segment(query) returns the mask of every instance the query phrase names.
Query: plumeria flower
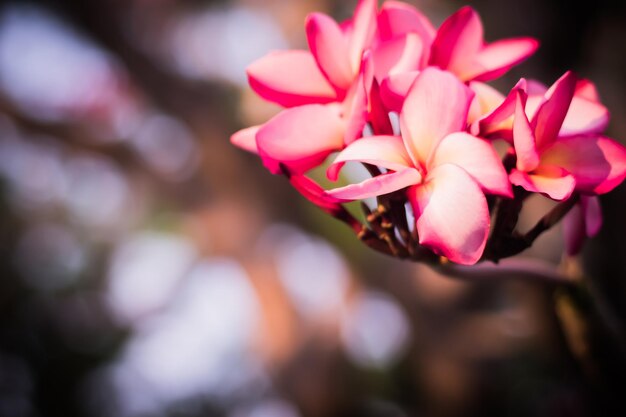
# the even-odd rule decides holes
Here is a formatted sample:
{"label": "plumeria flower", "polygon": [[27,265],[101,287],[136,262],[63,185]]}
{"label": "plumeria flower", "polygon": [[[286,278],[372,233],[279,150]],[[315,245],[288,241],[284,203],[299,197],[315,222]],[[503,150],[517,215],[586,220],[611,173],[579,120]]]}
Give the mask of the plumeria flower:
{"label": "plumeria flower", "polygon": [[[422,60],[423,44],[432,42],[434,30],[422,15],[399,3],[392,3],[383,7],[379,16],[376,11],[376,0],[360,0],[353,19],[339,24],[323,13],[312,13],[307,17],[306,30],[310,51],[281,51],[272,53],[254,62],[247,70],[251,87],[262,97],[287,108],[264,125],[245,129],[232,136],[231,141],[242,148],[259,154],[270,172],[281,173],[281,165],[287,167],[292,174],[300,175],[320,164],[330,153],[341,149],[359,137],[367,121],[389,126],[386,113],[370,95],[374,78],[381,78],[390,72],[402,72],[412,68]],[[378,20],[384,26],[379,35],[377,28]]]}
{"label": "plumeria flower", "polygon": [[427,66],[431,47],[437,32],[430,21],[414,7],[400,2],[390,1],[384,3],[378,16],[378,30],[376,40],[376,47],[373,52],[375,64],[375,76],[378,83],[382,83],[387,78],[393,76],[402,76],[407,73],[412,73]]}
{"label": "plumeria flower", "polygon": [[355,11],[354,18],[339,24],[330,17],[321,13],[312,13],[307,16],[306,25],[307,39],[310,51],[300,50],[275,51],[252,63],[247,70],[250,85],[255,92],[267,100],[288,108],[310,104],[322,104],[343,101],[359,75],[363,52],[371,46],[376,30],[376,0],[361,0]]}
{"label": "plumeria flower", "polygon": [[231,141],[242,148],[259,154],[272,173],[281,173],[280,163],[296,174],[301,174],[316,166],[332,152],[340,149],[357,138],[366,122],[367,104],[366,67],[362,65],[364,52],[370,47],[376,32],[376,0],[360,0],[353,19],[339,24],[328,16],[320,13],[312,13],[307,17],[306,30],[310,51],[300,50],[278,51],[271,53],[252,63],[247,70],[250,85],[255,92],[265,99],[287,108],[263,125],[242,130],[231,137]]}
{"label": "plumeria flower", "polygon": [[[483,37],[483,26],[477,11],[467,6],[462,8],[443,22],[431,43],[428,53],[423,54],[428,56],[428,65],[438,67],[454,73],[460,80],[468,82],[490,81],[501,76],[533,54],[538,47],[538,43],[535,39],[527,37],[505,39],[487,44]],[[392,110],[396,111],[401,107],[403,98],[419,72],[425,65],[408,72],[392,74],[383,82],[382,95],[387,106]],[[491,91],[485,91],[488,95],[484,100],[490,100],[493,96]],[[474,91],[480,95],[485,89],[480,86]]]}
{"label": "plumeria flower", "polygon": [[421,51],[421,56],[417,63],[417,67],[412,69],[422,68],[426,66],[429,60],[431,47],[436,35],[436,31],[429,19],[413,6],[399,1],[387,1],[382,6],[378,18],[378,38],[380,43],[384,43],[409,37],[417,36],[419,40]]}
{"label": "plumeria flower", "polygon": [[535,39],[526,37],[505,39],[488,44],[483,39],[483,25],[477,12],[467,5],[445,20],[441,26],[433,43],[430,58],[430,64],[455,73],[462,81],[488,81],[499,77],[534,53],[538,47],[538,43]]}
{"label": "plumeria flower", "polygon": [[[493,87],[483,82],[472,81],[468,83],[469,88],[476,94],[471,104],[468,116],[468,124],[474,128],[473,134],[483,137],[488,137],[484,133],[479,130],[480,122],[497,109],[505,102],[506,98],[503,94]],[[512,112],[511,114],[510,121],[509,130],[512,130]]]}
{"label": "plumeria flower", "polygon": [[[521,89],[525,92],[527,97],[525,111],[528,118],[532,120],[540,107],[546,100],[547,87],[538,81],[522,79],[506,98],[496,90],[486,84],[474,82],[470,83],[470,88],[477,92],[477,97],[481,98],[480,102],[475,99],[472,106],[470,119],[472,133],[484,137],[491,137],[512,140],[512,135],[517,89]],[[609,112],[601,102],[595,85],[590,80],[582,79],[577,81],[575,91],[559,133],[560,137],[587,134],[602,133],[607,127],[609,120]]]}
{"label": "plumeria flower", "polygon": [[451,73],[428,67],[419,74],[408,94],[400,114],[402,137],[392,136],[375,136],[361,139],[353,143],[340,153],[329,170],[329,177],[335,180],[342,164],[348,161],[357,161],[374,165],[389,170],[385,174],[354,184],[328,191],[328,195],[345,200],[355,200],[386,194],[408,187],[406,192],[415,214],[419,243],[457,263],[472,264],[479,260],[483,252],[489,231],[490,219],[487,203],[483,191],[511,197],[511,190],[506,173],[497,154],[490,143],[465,132],[467,116],[473,93]]}
{"label": "plumeria flower", "polygon": [[[339,24],[325,14],[313,13],[307,17],[306,28],[309,50],[274,52],[252,63],[248,69],[250,86],[262,97],[285,108],[265,124],[241,130],[231,137],[232,143],[259,155],[270,172],[285,175],[298,192],[329,214],[350,226],[359,239],[374,249],[401,258],[437,263],[434,253],[460,264],[473,264],[482,259],[496,261],[514,255],[529,247],[539,235],[565,217],[564,229],[568,254],[578,253],[585,237],[596,235],[602,222],[597,195],[610,191],[626,178],[626,148],[602,134],[610,118],[591,81],[579,80],[569,71],[549,88],[536,81],[520,80],[507,97],[483,82],[495,79],[532,54],[538,46],[533,38],[505,39],[488,44],[484,41],[482,23],[474,10],[466,6],[447,19],[438,30],[414,7],[397,1],[387,1],[378,12],[376,0],[360,0],[353,18]],[[340,152],[326,173],[334,181],[345,163],[352,161],[371,165],[372,179],[327,191],[306,175],[308,171],[323,163],[333,152]],[[527,191],[563,201],[524,234],[515,228]],[[365,225],[348,212],[342,203],[378,196],[379,206],[373,210],[364,209],[368,219]],[[505,139],[511,145],[503,163],[491,144],[493,139]],[[406,202],[411,206],[415,221],[412,231],[407,223]],[[391,124],[399,112],[399,127]],[[495,195],[488,206],[486,194]],[[491,215],[495,222],[490,236]]]}
{"label": "plumeria flower", "polygon": [[529,191],[542,193],[555,200],[563,200],[569,197],[575,190],[584,194],[602,194],[614,189],[626,176],[626,148],[613,140],[596,133],[594,128],[590,130],[592,133],[581,134],[563,133],[563,126],[575,93],[577,84],[575,75],[571,72],[567,72],[547,91],[542,102],[530,120],[525,112],[526,95],[521,88],[515,91],[515,110],[513,130],[513,141],[517,160],[516,167],[510,174],[511,183],[518,185]]}
{"label": "plumeria flower", "polygon": [[377,18],[378,29],[371,52],[372,56],[371,60],[373,76],[371,87],[369,91],[369,112],[368,119],[374,132],[378,134],[393,134],[393,129],[389,118],[388,111],[393,108],[386,105],[383,94],[387,91],[379,87],[392,78],[399,77],[403,79],[408,75],[412,83],[415,78],[416,70],[424,68],[428,62],[431,46],[436,34],[436,30],[428,19],[414,7],[405,3],[394,1],[388,1],[383,4]]}

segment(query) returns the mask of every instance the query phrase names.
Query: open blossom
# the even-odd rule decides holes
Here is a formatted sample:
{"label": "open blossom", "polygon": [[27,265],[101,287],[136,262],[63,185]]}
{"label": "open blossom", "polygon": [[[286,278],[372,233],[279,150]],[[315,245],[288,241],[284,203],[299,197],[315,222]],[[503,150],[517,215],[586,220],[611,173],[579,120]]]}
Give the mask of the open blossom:
{"label": "open blossom", "polygon": [[626,148],[613,140],[598,134],[595,125],[579,131],[564,130],[563,126],[576,90],[576,76],[568,71],[545,94],[544,99],[534,113],[530,120],[525,111],[527,96],[521,88],[516,91],[513,139],[517,162],[510,175],[511,182],[529,191],[542,193],[557,201],[568,198],[575,190],[584,194],[602,194],[614,189],[626,176]]}
{"label": "open blossom", "polygon": [[440,27],[433,45],[429,64],[454,72],[462,80],[467,81],[471,80],[486,81],[500,77],[515,65],[519,63],[535,52],[538,46],[537,41],[528,37],[506,39],[487,44],[483,38],[483,26],[477,13],[471,8],[466,6],[450,17]]}
{"label": "open blossom", "polygon": [[[368,120],[377,116],[378,107],[372,106],[370,94],[374,78],[393,72],[407,71],[417,66],[422,59],[423,45],[431,43],[434,30],[428,21],[416,12],[420,20],[405,24],[410,9],[393,3],[383,7],[378,15],[375,0],[360,0],[353,18],[340,24],[322,13],[312,13],[307,17],[306,30],[310,51],[280,51],[271,53],[250,65],[247,71],[251,87],[263,98],[287,108],[264,125],[241,131],[231,137],[234,144],[259,154],[270,171],[279,174],[281,163],[295,174],[301,174],[318,165],[333,151],[339,150],[359,137]],[[398,31],[395,27],[404,25],[404,29]],[[383,28],[378,32],[378,20]],[[369,116],[368,105],[374,114]],[[383,118],[387,112],[378,112]]]}
{"label": "open blossom", "polygon": [[[471,82],[470,86],[482,100],[474,100],[471,112],[470,120],[472,133],[485,137],[503,138],[512,141],[513,125],[517,93],[520,88],[527,98],[524,110],[529,120],[533,119],[546,98],[549,88],[537,81],[521,79],[506,98],[494,88],[483,83]],[[609,112],[601,102],[596,87],[591,81],[584,79],[579,79],[576,83],[575,91],[559,132],[559,136],[570,136],[580,134],[587,134],[602,133],[607,127],[609,120]]]}
{"label": "open blossom", "polygon": [[[585,238],[596,235],[603,221],[597,196],[613,189],[626,178],[626,147],[602,135],[610,117],[593,84],[568,72],[550,87],[522,78],[506,96],[485,82],[497,78],[534,53],[539,43],[532,38],[510,38],[489,43],[484,40],[482,22],[472,7],[462,7],[437,29],[414,7],[398,1],[387,1],[378,9],[376,0],[360,0],[352,18],[339,24],[327,15],[312,12],[305,21],[309,50],[275,51],[252,63],[247,69],[250,85],[259,96],[285,108],[266,123],[241,130],[230,137],[233,144],[258,155],[272,174],[284,174],[299,193],[329,214],[349,225],[363,242],[377,250],[397,257],[434,262],[433,252],[459,264],[473,264],[483,259],[495,261],[522,252],[543,232],[563,218],[567,253],[578,254]],[[346,162],[360,162],[370,167],[371,179],[326,191],[306,174],[310,171],[338,152],[326,174],[335,181]],[[516,225],[525,197],[535,192],[561,202],[528,232],[520,233]],[[345,209],[343,202],[378,197],[376,209],[364,208],[368,223],[362,223]],[[502,160],[491,143],[497,138],[509,142],[509,150]],[[415,225],[408,225],[406,207],[411,207]],[[399,114],[400,129],[391,121]]]}
{"label": "open blossom", "polygon": [[511,189],[504,169],[496,152],[488,142],[464,132],[469,107],[472,97],[472,92],[450,73],[433,68],[428,68],[420,73],[408,94],[400,115],[402,137],[386,136],[376,136],[362,139],[349,146],[339,154],[329,172],[330,177],[336,178],[338,166],[347,161],[358,161],[375,165],[390,170],[386,174],[355,184],[329,191],[329,195],[346,200],[359,199],[385,194],[407,187],[407,195],[415,213],[419,243],[426,246],[458,263],[467,264],[475,263],[482,255],[489,231],[490,218],[486,200],[483,191],[507,196],[511,196]]}
{"label": "open blossom", "polygon": [[[410,86],[419,72],[429,65],[437,66],[455,73],[461,79],[491,79],[501,75],[534,52],[538,43],[530,38],[509,39],[487,44],[483,41],[482,24],[473,8],[464,7],[452,16],[436,31],[428,19],[412,6],[396,1],[385,2],[378,13],[374,0],[361,0],[352,19],[339,24],[325,14],[313,13],[307,17],[306,30],[310,51],[298,50],[272,52],[251,64],[247,71],[251,87],[263,98],[288,108],[264,125],[245,129],[232,136],[232,142],[245,149],[259,154],[270,171],[280,173],[280,163],[295,174],[302,174],[320,164],[331,153],[341,149],[358,138],[368,121],[382,133],[392,133],[387,111],[398,111]],[[316,131],[321,124],[328,124],[330,128]]]}
{"label": "open blossom", "polygon": [[[505,39],[490,43],[486,43],[483,37],[483,26],[479,16],[471,7],[467,6],[462,8],[443,22],[431,44],[428,53],[428,65],[438,67],[454,73],[461,81],[472,81],[476,82],[492,80],[501,76],[534,53],[538,47],[538,43],[535,39],[526,37]],[[383,83],[383,96],[387,105],[393,110],[397,110],[401,107],[402,101],[416,76],[425,65],[415,68],[411,71],[398,74],[391,74]],[[483,93],[482,89],[475,89],[478,94]]]}
{"label": "open blossom", "polygon": [[339,149],[357,137],[365,123],[366,106],[364,72],[361,64],[364,51],[369,48],[376,30],[376,5],[374,0],[364,0],[359,3],[353,19],[346,22],[341,26],[329,17],[320,13],[313,13],[307,17],[307,35],[310,51],[296,50],[273,52],[251,64],[247,71],[250,85],[262,98],[288,108],[263,125],[239,132],[232,137],[233,143],[259,154],[270,171],[280,173],[279,162],[283,164],[296,173],[302,173],[322,162],[329,153]]}

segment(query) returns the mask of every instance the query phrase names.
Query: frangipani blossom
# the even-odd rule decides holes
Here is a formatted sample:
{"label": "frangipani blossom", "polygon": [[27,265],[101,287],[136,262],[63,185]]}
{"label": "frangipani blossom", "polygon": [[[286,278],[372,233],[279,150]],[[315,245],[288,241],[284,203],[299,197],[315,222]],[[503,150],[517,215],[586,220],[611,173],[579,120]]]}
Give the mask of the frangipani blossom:
{"label": "frangipani blossom", "polygon": [[[386,1],[377,12],[376,0],[360,0],[353,18],[339,24],[325,14],[313,13],[306,18],[306,32],[310,51],[276,51],[252,63],[248,69],[250,85],[260,96],[285,108],[263,125],[249,127],[232,135],[230,142],[259,156],[271,173],[284,175],[301,195],[335,218],[349,225],[361,241],[377,251],[401,258],[438,263],[437,253],[459,264],[473,264],[481,260],[498,261],[527,249],[539,235],[563,219],[568,254],[578,253],[585,237],[593,236],[601,226],[601,213],[596,195],[610,191],[626,178],[626,147],[601,135],[609,120],[608,110],[601,104],[594,84],[567,73],[549,89],[539,82],[522,78],[507,96],[485,83],[503,74],[534,52],[538,43],[530,38],[507,39],[488,44],[484,42],[482,23],[474,10],[466,6],[447,19],[438,30],[415,7],[396,1]],[[364,181],[327,191],[306,175],[334,152],[340,152],[326,174],[335,181],[346,161],[366,163],[373,177]],[[516,229],[518,216],[529,193],[540,193],[563,203],[557,205],[534,226],[525,232]],[[364,208],[367,224],[358,220],[343,206],[345,202],[378,196],[376,209]],[[511,147],[502,161],[491,144],[494,139],[506,139]],[[408,224],[407,202],[412,210],[415,223],[413,230]]]}
{"label": "frangipani blossom", "polygon": [[[469,88],[476,94],[471,104],[468,116],[468,124],[472,126],[501,106],[505,100],[505,96],[493,87],[485,83],[474,81],[468,83]],[[479,131],[477,129],[476,134],[478,135]],[[511,127],[512,125],[512,117],[511,119]]]}
{"label": "frangipani blossom", "polygon": [[[470,86],[481,100],[474,100],[470,120],[472,133],[484,137],[491,137],[512,140],[512,136],[516,97],[516,89],[522,89],[527,95],[525,112],[529,120],[533,119],[539,108],[546,99],[547,87],[541,83],[533,80],[526,81],[522,79],[506,98],[496,90],[483,83],[471,82]],[[576,135],[600,133],[605,130],[609,120],[609,112],[601,102],[594,84],[587,79],[577,80],[575,92],[560,130],[559,136],[572,136]]]}
{"label": "frangipani blossom", "polygon": [[479,16],[471,7],[467,6],[457,11],[442,24],[433,43],[430,58],[430,64],[455,73],[463,81],[475,80],[480,81],[488,81],[499,77],[534,53],[538,47],[538,43],[535,39],[526,37],[500,40],[489,44],[485,43],[483,36],[483,26]]}
{"label": "frangipani blossom", "polygon": [[382,83],[385,78],[421,69],[427,65],[430,53],[430,49],[436,35],[436,31],[430,21],[414,7],[407,4],[395,1],[389,1],[384,3],[378,16],[378,29],[374,51],[375,75],[378,82]]}
{"label": "frangipani blossom", "polygon": [[495,151],[487,141],[464,133],[469,106],[472,99],[472,92],[450,73],[433,68],[427,68],[419,74],[408,94],[400,114],[402,137],[388,136],[374,136],[356,141],[339,154],[333,165],[329,169],[329,178],[336,179],[341,164],[350,161],[358,161],[375,165],[390,170],[386,173],[363,182],[332,190],[328,194],[339,199],[352,200],[382,195],[408,187],[407,195],[415,213],[419,243],[457,263],[470,264],[477,262],[483,252],[489,231],[490,218],[486,200],[483,191],[506,196],[511,196],[511,189],[504,169]]}
{"label": "frangipani blossom", "polygon": [[[257,129],[239,132],[231,138],[232,143],[260,155],[268,169],[274,173],[280,173],[279,165],[283,163],[294,175],[300,175],[320,164],[330,153],[339,150],[359,137],[367,121],[390,127],[386,111],[379,111],[377,89],[372,83],[376,77],[383,77],[390,72],[401,72],[411,69],[422,61],[423,42],[431,42],[434,30],[421,14],[399,4],[386,5],[377,16],[375,0],[360,0],[353,19],[339,24],[323,13],[312,13],[307,17],[306,28],[310,51],[284,51],[274,52],[252,63],[247,70],[251,86],[261,97],[288,108]],[[379,37],[377,27],[378,18],[386,28]],[[421,16],[419,22],[408,23],[413,16]],[[398,31],[395,23],[406,26]],[[375,96],[371,97],[372,87],[376,88]]]}
{"label": "frangipani blossom", "polygon": [[378,38],[381,43],[404,37],[411,34],[417,35],[421,41],[422,47],[421,67],[426,67],[429,58],[431,46],[436,36],[436,31],[429,19],[414,7],[408,4],[397,1],[387,1],[382,6],[378,18]]}
{"label": "frangipani blossom", "polygon": [[[428,57],[428,61],[422,62],[422,66],[415,66],[412,70],[398,73],[391,73],[382,83],[382,97],[390,110],[397,111],[401,108],[402,102],[419,71],[427,65],[435,66],[453,73],[462,81],[489,81],[501,76],[534,53],[538,47],[538,42],[534,39],[526,37],[500,40],[487,45],[483,38],[483,27],[477,12],[467,5],[459,10],[445,21],[438,30],[435,37],[426,45],[430,48],[421,55]],[[493,93],[486,87],[480,85],[474,90],[478,95],[487,94],[485,98],[480,97],[480,101],[489,101],[493,99]]]}
{"label": "frangipani blossom", "polygon": [[584,194],[601,194],[610,191],[626,178],[626,148],[613,140],[595,133],[561,136],[561,131],[576,90],[576,78],[573,73],[567,71],[546,93],[542,102],[530,121],[525,111],[526,101],[526,93],[521,89],[515,90],[515,110],[513,132],[513,139],[517,160],[516,168],[511,171],[510,178],[511,182],[529,191],[542,193],[555,200],[565,200],[575,190]]}
{"label": "frangipani blossom", "polygon": [[367,96],[371,83],[371,65],[362,64],[364,52],[369,49],[376,33],[376,0],[360,0],[354,18],[339,25],[330,17],[320,13],[312,13],[307,18],[306,28],[310,51],[296,50],[273,52],[252,63],[247,70],[250,85],[255,92],[265,99],[287,108],[263,125],[237,132],[231,139],[232,143],[246,150],[259,154],[270,171],[278,175],[281,163],[295,175],[302,174],[320,163],[332,152],[341,149],[359,136],[367,120]]}
{"label": "frangipani blossom", "polygon": [[276,51],[265,56],[252,63],[247,70],[250,85],[255,92],[267,100],[286,107],[292,107],[309,104],[321,104],[343,101],[359,75],[363,52],[369,48],[376,32],[376,0],[361,0],[355,12],[354,18],[340,25],[327,15],[320,13],[313,13],[306,17],[306,32],[310,51],[300,50]]}

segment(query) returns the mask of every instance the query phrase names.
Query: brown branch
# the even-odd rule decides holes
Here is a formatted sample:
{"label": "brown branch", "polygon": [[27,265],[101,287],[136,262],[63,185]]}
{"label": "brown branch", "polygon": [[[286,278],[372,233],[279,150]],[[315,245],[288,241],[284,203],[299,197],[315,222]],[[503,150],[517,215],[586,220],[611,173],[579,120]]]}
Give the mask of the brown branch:
{"label": "brown branch", "polygon": [[575,194],[566,201],[561,203],[555,207],[547,214],[531,229],[522,237],[529,248],[535,240],[543,233],[558,223],[574,206],[579,200],[579,195]]}

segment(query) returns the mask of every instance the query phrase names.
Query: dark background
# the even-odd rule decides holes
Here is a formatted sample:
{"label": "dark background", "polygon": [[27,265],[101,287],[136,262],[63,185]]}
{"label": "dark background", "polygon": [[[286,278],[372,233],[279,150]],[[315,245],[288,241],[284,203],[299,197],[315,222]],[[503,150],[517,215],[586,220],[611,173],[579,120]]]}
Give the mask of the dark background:
{"label": "dark background", "polygon": [[[155,416],[311,417],[316,416],[555,416],[625,415],[624,350],[602,331],[591,333],[592,345],[573,345],[571,334],[589,334],[577,327],[576,312],[554,306],[562,293],[539,283],[513,281],[463,282],[443,277],[422,266],[386,258],[364,248],[344,226],[309,205],[282,178],[269,175],[256,158],[231,146],[228,137],[237,129],[267,120],[278,109],[256,98],[245,85],[245,65],[272,49],[305,46],[303,19],[310,11],[323,10],[342,20],[351,14],[355,1],[226,0],[44,0],[1,2],[0,15],[0,417]],[[482,15],[487,40],[532,35],[542,42],[538,53],[494,84],[506,92],[522,75],[550,84],[569,68],[594,81],[613,116],[607,135],[626,143],[626,2],[602,0],[578,3],[564,0],[469,1]],[[623,334],[626,311],[626,185],[601,198],[606,222],[601,233],[587,244],[581,262],[612,333]],[[524,255],[558,264],[562,253],[561,232],[556,227]],[[437,25],[465,2],[425,0],[416,3]],[[537,197],[523,216],[527,224],[551,206]],[[562,323],[575,323],[563,332]]]}

